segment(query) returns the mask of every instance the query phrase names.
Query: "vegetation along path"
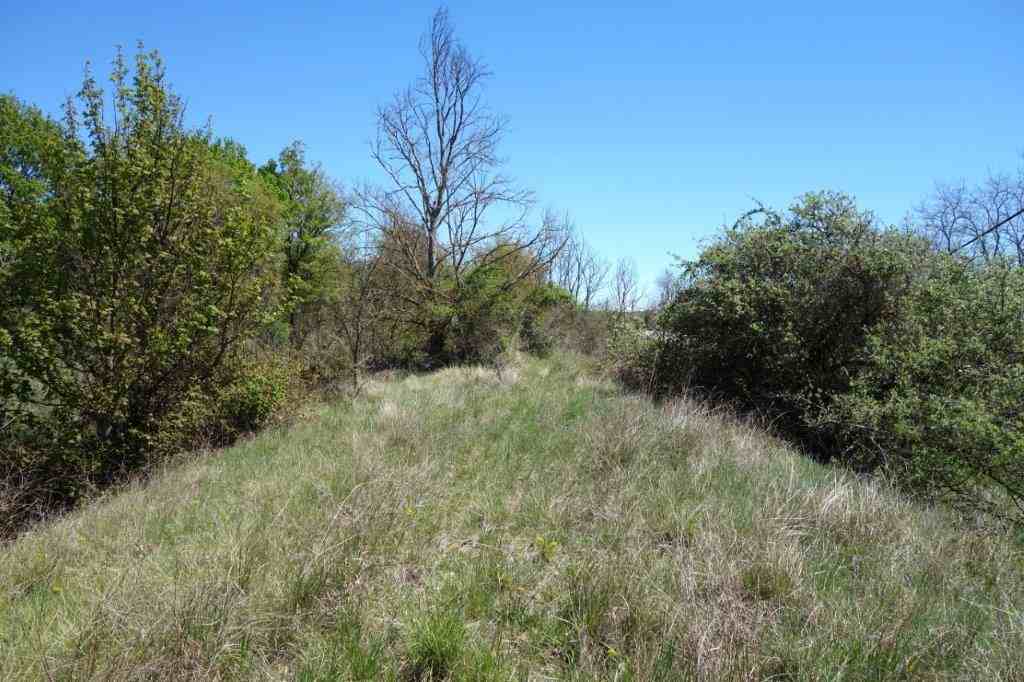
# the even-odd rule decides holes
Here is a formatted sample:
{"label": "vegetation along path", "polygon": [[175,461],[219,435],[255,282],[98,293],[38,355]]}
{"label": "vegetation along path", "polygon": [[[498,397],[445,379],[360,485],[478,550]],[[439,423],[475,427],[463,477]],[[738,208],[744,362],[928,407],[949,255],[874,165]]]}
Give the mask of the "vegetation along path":
{"label": "vegetation along path", "polygon": [[359,400],[320,408],[316,417],[164,472],[22,536],[0,552],[0,679],[641,679],[1024,679],[1024,576],[1021,547],[1005,536],[968,531],[947,512],[914,505],[878,483],[866,482],[800,457],[762,432],[685,401],[662,405],[627,395],[592,375],[574,356],[560,355],[544,360],[524,358],[502,372],[468,367],[369,385]]}

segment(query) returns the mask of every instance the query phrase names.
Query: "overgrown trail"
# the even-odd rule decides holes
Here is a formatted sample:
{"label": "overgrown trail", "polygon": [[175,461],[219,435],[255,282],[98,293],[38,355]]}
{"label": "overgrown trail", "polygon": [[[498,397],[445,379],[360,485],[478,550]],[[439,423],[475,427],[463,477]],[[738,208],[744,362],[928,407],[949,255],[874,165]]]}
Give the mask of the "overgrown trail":
{"label": "overgrown trail", "polygon": [[1004,537],[969,532],[942,512],[914,506],[889,491],[804,460],[758,431],[684,402],[659,407],[590,377],[575,358],[560,356],[547,360],[525,360],[499,377],[486,369],[453,369],[370,386],[361,400],[324,409],[317,418],[175,469],[24,536],[0,554],[0,677],[7,679],[631,679],[1024,679],[1024,569],[1021,546]]}

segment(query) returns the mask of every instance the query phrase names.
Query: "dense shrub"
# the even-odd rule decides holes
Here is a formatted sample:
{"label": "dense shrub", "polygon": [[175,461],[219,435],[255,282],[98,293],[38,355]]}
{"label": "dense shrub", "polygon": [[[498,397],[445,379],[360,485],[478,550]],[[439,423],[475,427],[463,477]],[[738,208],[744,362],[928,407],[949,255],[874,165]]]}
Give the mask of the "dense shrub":
{"label": "dense shrub", "polygon": [[453,360],[467,362],[490,362],[515,344],[524,309],[525,288],[516,286],[510,279],[508,271],[496,265],[486,265],[473,269],[468,273],[462,286],[457,289],[453,288],[453,299],[450,309],[451,321],[446,327],[446,346]]}
{"label": "dense shrub", "polygon": [[[0,297],[6,302],[0,320],[0,378],[4,412],[16,419],[31,437],[25,448],[44,460],[53,477],[68,482],[111,479],[147,462],[162,443],[163,422],[198,388],[209,391],[244,340],[254,335],[275,313],[274,294],[279,275],[273,260],[278,244],[277,205],[237,147],[212,144],[207,132],[186,129],[180,100],[167,89],[162,65],[156,54],[138,54],[132,75],[119,55],[112,73],[114,117],[106,113],[107,98],[90,76],[79,95],[81,114],[69,103],[65,125],[42,123],[33,110],[4,107],[3,185],[15,188],[0,221],[0,242],[13,254],[0,280]],[[21,128],[44,131],[35,137],[21,135]]]}
{"label": "dense shrub", "polygon": [[604,347],[610,318],[604,311],[586,310],[575,301],[567,290],[556,284],[547,284],[538,288],[531,296],[523,318],[521,333],[524,350],[543,357],[557,347],[588,355],[595,355]]}
{"label": "dense shrub", "polygon": [[220,370],[216,381],[204,386],[194,386],[174,411],[162,421],[160,435],[165,450],[180,450],[229,445],[243,435],[256,432],[274,423],[287,420],[290,413],[301,400],[307,387],[303,382],[303,357],[288,351],[272,352],[254,350],[252,357],[236,359]]}
{"label": "dense shrub", "polygon": [[[823,459],[837,458],[860,467],[886,466],[918,492],[952,498],[963,506],[1006,509],[1005,496],[1024,502],[1020,484],[1024,451],[1019,403],[1022,387],[1022,282],[1020,273],[1001,265],[979,268],[932,250],[925,240],[910,234],[877,228],[871,215],[858,210],[847,196],[822,192],[804,196],[785,216],[764,211],[761,223],[749,216],[727,231],[695,261],[681,263],[681,290],[659,315],[652,343],[645,343],[635,330],[617,335],[620,373],[628,380],[668,395],[688,388],[767,417],[783,432]],[[982,490],[995,491],[998,501]]]}
{"label": "dense shrub", "polygon": [[666,339],[657,361],[657,388],[670,391],[688,385],[734,400],[747,409],[771,411],[790,430],[804,431],[807,414],[829,396],[847,391],[850,378],[862,361],[862,351],[869,328],[898,316],[899,305],[928,251],[924,242],[900,233],[876,230],[872,215],[858,211],[849,198],[833,194],[806,195],[786,216],[769,213],[761,224],[746,217],[703,252],[697,261],[682,263],[683,290],[660,314],[657,326]]}
{"label": "dense shrub", "polygon": [[861,464],[887,466],[916,490],[932,493],[966,509],[979,509],[1024,522],[1024,311],[1024,271],[997,261],[975,268],[949,257],[936,256],[924,279],[904,298],[900,316],[888,324],[874,326],[865,341],[864,364],[846,392],[836,396],[830,408],[823,411],[816,426],[837,431],[847,457]]}
{"label": "dense shrub", "polygon": [[[665,391],[668,387],[658,383],[658,370],[657,363],[663,351],[660,333],[647,328],[634,318],[616,316],[606,324],[609,328],[603,360],[620,382],[626,386],[637,390],[652,391],[656,390]],[[671,388],[679,392],[683,387],[677,383]],[[665,370],[666,383],[671,374]]]}
{"label": "dense shrub", "polygon": [[537,269],[538,254],[516,243],[498,243],[487,246],[488,257],[457,271],[446,263],[439,264],[434,278],[429,285],[407,285],[403,279],[404,266],[398,254],[414,253],[423,246],[416,234],[405,230],[393,230],[379,241],[375,276],[379,292],[374,302],[379,308],[375,315],[380,330],[375,336],[379,341],[376,350],[383,365],[429,368],[456,363],[486,363],[517,347],[540,353],[550,350],[556,340],[549,335],[548,321],[557,307],[569,304],[569,294],[562,288],[545,281],[543,272]]}
{"label": "dense shrub", "polygon": [[569,303],[569,294],[556,285],[540,282],[535,278],[517,279],[513,269],[498,264],[484,266],[471,271],[462,287],[454,309],[453,321],[448,330],[454,360],[462,362],[489,362],[505,352],[519,348],[540,355],[550,352],[556,342],[547,324],[555,308]]}

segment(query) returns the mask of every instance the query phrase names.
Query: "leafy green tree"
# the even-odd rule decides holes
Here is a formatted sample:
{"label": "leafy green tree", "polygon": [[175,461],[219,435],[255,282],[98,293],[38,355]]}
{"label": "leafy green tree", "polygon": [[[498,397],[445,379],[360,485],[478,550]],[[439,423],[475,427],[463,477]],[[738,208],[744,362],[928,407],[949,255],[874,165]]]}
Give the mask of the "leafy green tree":
{"label": "leafy green tree", "polygon": [[[19,418],[32,424],[38,436],[47,435],[46,452],[100,476],[141,463],[155,443],[164,417],[174,411],[189,392],[217,381],[219,370],[251,335],[275,313],[277,204],[255,174],[225,161],[206,132],[185,127],[181,100],[169,90],[161,57],[139,50],[132,74],[120,52],[113,62],[111,111],[102,90],[88,73],[77,99],[81,110],[69,99],[59,137],[54,124],[23,107],[5,108],[5,136],[17,137],[26,149],[16,159],[58,159],[53,163],[4,163],[5,184],[32,201],[8,202],[0,239],[14,254],[0,283],[5,307],[0,330],[0,352],[7,360],[0,368],[0,386],[17,388]],[[41,131],[33,137],[6,131],[8,117],[16,127]]]}
{"label": "leafy green tree", "polygon": [[14,341],[11,331],[20,312],[14,295],[21,287],[16,278],[19,269],[17,261],[33,231],[55,229],[50,207],[56,188],[70,168],[80,158],[81,149],[67,140],[59,124],[49,119],[39,109],[26,105],[8,94],[0,97],[0,292],[11,292],[0,306],[0,432],[11,425],[18,407],[23,405],[33,391],[30,377],[13,361]]}
{"label": "leafy green tree", "polygon": [[322,297],[329,286],[332,253],[331,247],[345,216],[345,204],[338,189],[319,166],[309,166],[302,143],[294,142],[282,151],[277,160],[271,160],[260,169],[260,173],[271,185],[282,199],[284,210],[282,218],[284,227],[283,262],[284,278],[294,305],[289,317],[291,340],[296,347],[302,346],[309,331],[302,326],[303,313],[309,316],[309,307]]}

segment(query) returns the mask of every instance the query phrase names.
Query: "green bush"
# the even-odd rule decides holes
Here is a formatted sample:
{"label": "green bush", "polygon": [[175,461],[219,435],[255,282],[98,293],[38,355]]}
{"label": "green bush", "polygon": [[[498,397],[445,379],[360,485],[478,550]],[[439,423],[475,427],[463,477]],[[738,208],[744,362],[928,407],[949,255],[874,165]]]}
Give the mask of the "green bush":
{"label": "green bush", "polygon": [[198,391],[211,392],[243,342],[258,332],[277,312],[277,205],[237,145],[213,145],[208,132],[184,127],[182,102],[168,88],[158,55],[139,53],[132,74],[120,55],[115,59],[109,98],[88,75],[79,96],[80,113],[70,103],[64,125],[45,120],[37,111],[5,100],[0,110],[0,189],[0,244],[12,255],[0,273],[0,358],[0,411],[26,425],[27,448],[58,481],[110,480],[145,464],[160,453],[166,423]]}
{"label": "green bush", "polygon": [[640,390],[651,390],[658,387],[658,370],[657,363],[663,348],[659,340],[660,336],[658,332],[647,329],[635,319],[627,318],[616,318],[611,323],[605,353],[605,361],[620,382],[630,388]]}
{"label": "green bush", "polygon": [[547,283],[532,288],[525,298],[519,333],[523,351],[542,357],[549,355],[559,343],[559,333],[558,324],[567,309],[574,309],[576,306],[568,292],[557,285]]}
{"label": "green bush", "polygon": [[768,212],[760,223],[747,216],[702,253],[697,261],[681,263],[681,290],[659,316],[653,347],[629,333],[617,336],[620,373],[632,381],[651,375],[650,387],[664,396],[689,389],[765,417],[818,458],[837,459],[861,468],[886,467],[913,490],[931,496],[951,499],[960,505],[1018,517],[1023,522],[1024,437],[1018,401],[1024,387],[1023,281],[1020,272],[1002,265],[974,266],[934,251],[925,240],[911,234],[876,228],[872,215],[859,211],[847,196],[821,192],[804,196],[785,216]]}
{"label": "green bush", "polygon": [[514,285],[505,269],[495,265],[486,265],[471,270],[459,290],[451,312],[452,321],[447,328],[447,346],[450,350],[452,359],[463,362],[491,362],[513,345],[521,324],[524,311],[525,288]]}
{"label": "green bush", "polygon": [[286,420],[290,408],[298,399],[302,370],[300,357],[284,352],[273,354],[264,353],[260,358],[233,362],[222,370],[216,382],[206,388],[195,386],[174,412],[162,421],[159,439],[163,452],[202,447],[221,446],[230,444],[243,435],[261,430],[276,420]]}
{"label": "green bush", "polygon": [[898,319],[873,328],[865,341],[864,365],[852,380],[849,391],[836,396],[830,407],[822,411],[816,425],[836,431],[849,459],[861,464],[885,466],[915,490],[945,499],[966,510],[980,509],[1024,524],[1024,417],[1020,408],[1024,389],[1024,271],[999,262],[976,267],[937,254],[926,277],[905,298]]}
{"label": "green bush", "polygon": [[218,392],[221,418],[228,432],[239,434],[255,432],[267,426],[275,415],[280,413],[288,398],[289,378],[292,368],[286,363],[264,363],[250,365],[245,368],[234,381]]}
{"label": "green bush", "polygon": [[928,254],[926,242],[900,233],[876,230],[871,214],[860,212],[849,198],[840,194],[808,194],[785,216],[769,213],[762,224],[745,218],[704,251],[697,261],[681,263],[684,288],[658,317],[658,327],[665,341],[658,358],[657,379],[660,390],[676,391],[686,385],[735,402],[743,409],[770,412],[783,428],[807,438],[818,434],[807,427],[807,415],[834,394],[844,393],[860,362],[868,329],[898,316],[899,304]]}
{"label": "green bush", "polygon": [[549,352],[555,341],[548,333],[547,322],[554,309],[569,302],[569,294],[558,286],[540,281],[539,273],[524,278],[521,273],[527,270],[530,257],[521,254],[509,246],[509,256],[505,259],[474,267],[467,272],[458,286],[446,284],[444,298],[448,302],[436,304],[429,312],[434,321],[443,321],[443,360],[451,362],[489,363],[507,351],[518,348],[539,354]]}

